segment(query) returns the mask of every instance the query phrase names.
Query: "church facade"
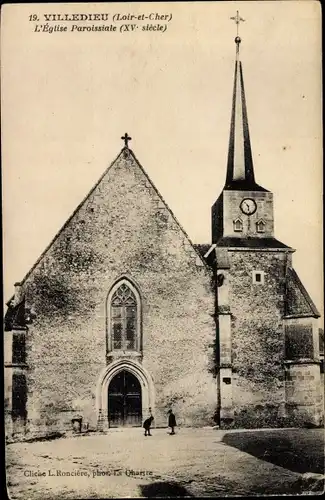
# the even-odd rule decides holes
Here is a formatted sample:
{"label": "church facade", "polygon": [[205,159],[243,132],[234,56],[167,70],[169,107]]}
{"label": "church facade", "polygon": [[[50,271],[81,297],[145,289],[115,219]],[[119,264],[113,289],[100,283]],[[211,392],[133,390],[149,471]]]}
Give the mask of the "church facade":
{"label": "church facade", "polygon": [[130,138],[125,134],[125,146],[86,198],[81,203],[23,280],[15,285],[15,293],[8,303],[5,319],[5,417],[7,438],[32,437],[71,430],[74,422],[82,421],[82,429],[103,431],[122,426],[141,426],[143,419],[152,413],[157,427],[166,425],[167,411],[172,408],[180,425],[188,426],[255,427],[267,426],[320,425],[323,418],[317,319],[320,315],[292,266],[294,250],[274,237],[273,194],[256,183],[250,141],[241,62],[238,57],[240,40],[237,36],[235,71],[226,185],[212,208],[212,236],[210,244],[194,245],[145,172],[128,144]]}

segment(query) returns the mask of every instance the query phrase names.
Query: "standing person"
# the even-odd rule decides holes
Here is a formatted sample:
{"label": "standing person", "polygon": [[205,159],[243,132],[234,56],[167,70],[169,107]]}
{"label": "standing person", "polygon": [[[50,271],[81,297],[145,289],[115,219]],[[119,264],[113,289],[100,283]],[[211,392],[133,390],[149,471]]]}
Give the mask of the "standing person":
{"label": "standing person", "polygon": [[174,429],[175,428],[177,424],[176,425],[176,420],[175,416],[172,411],[171,408],[168,412],[169,416],[168,417],[168,425],[171,429],[171,431],[170,435],[174,435],[175,434]]}
{"label": "standing person", "polygon": [[143,428],[145,429],[145,436],[152,436],[151,432],[150,434],[150,429],[152,422],[154,419],[155,418],[151,415],[150,417],[145,420],[143,424]]}

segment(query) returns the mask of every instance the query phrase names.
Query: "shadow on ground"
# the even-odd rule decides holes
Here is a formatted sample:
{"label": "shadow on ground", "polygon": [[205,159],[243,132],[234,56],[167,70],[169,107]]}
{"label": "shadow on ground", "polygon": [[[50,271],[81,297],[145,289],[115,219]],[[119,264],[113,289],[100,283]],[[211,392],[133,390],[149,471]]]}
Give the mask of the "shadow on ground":
{"label": "shadow on ground", "polygon": [[228,445],[250,454],[258,458],[290,470],[294,472],[303,473],[311,472],[320,474],[324,474],[324,429],[277,429],[275,430],[263,430],[247,432],[236,432],[224,434],[222,441]]}
{"label": "shadow on ground", "polygon": [[172,497],[191,497],[192,495],[182,486],[175,482],[165,482],[156,482],[146,485],[140,485],[139,487],[141,491],[142,496],[147,498]]}

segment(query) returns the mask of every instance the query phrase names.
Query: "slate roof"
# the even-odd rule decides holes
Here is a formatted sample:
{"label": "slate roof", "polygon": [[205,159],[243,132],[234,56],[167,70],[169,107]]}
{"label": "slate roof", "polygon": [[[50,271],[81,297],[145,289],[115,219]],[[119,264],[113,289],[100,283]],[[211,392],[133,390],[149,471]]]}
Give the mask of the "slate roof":
{"label": "slate roof", "polygon": [[227,181],[227,179],[224,188],[226,190],[250,191],[255,191],[270,192],[270,191],[261,186],[254,181],[238,180],[239,181],[233,180]]}
{"label": "slate roof", "polygon": [[244,85],[242,64],[239,58],[239,45],[238,43],[236,54],[232,106],[230,133],[228,152],[227,173],[225,187],[226,190],[261,191],[269,191],[256,183],[255,179],[251,145],[249,130],[247,110]]}
{"label": "slate roof", "polygon": [[194,244],[193,246],[202,257],[207,253],[211,246],[211,244]]}
{"label": "slate roof", "polygon": [[202,258],[205,262],[211,269],[215,269],[215,251],[211,251],[207,257],[205,257],[205,256],[209,250],[210,250],[212,245],[210,244],[194,244],[196,251],[200,254]]}
{"label": "slate roof", "polygon": [[291,316],[300,317],[320,317],[320,314],[304,286],[298,276],[296,272],[293,268],[288,268],[286,278],[286,283],[285,304],[286,308],[285,313],[285,317]]}
{"label": "slate roof", "polygon": [[216,244],[217,247],[227,247],[246,248],[244,247],[251,248],[275,248],[273,249],[281,248],[285,248],[289,249],[293,251],[293,249],[276,239],[271,237],[267,238],[258,238],[250,237],[252,238],[228,237],[222,237]]}

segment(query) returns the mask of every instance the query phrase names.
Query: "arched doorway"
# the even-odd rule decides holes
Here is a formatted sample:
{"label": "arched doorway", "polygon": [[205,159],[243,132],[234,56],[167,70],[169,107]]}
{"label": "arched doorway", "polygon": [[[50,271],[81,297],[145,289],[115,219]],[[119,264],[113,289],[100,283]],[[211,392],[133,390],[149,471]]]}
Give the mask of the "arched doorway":
{"label": "arched doorway", "polygon": [[108,417],[109,427],[127,426],[132,427],[141,426],[142,420],[142,403],[141,384],[135,375],[126,370],[121,370],[112,379],[108,387]]}

